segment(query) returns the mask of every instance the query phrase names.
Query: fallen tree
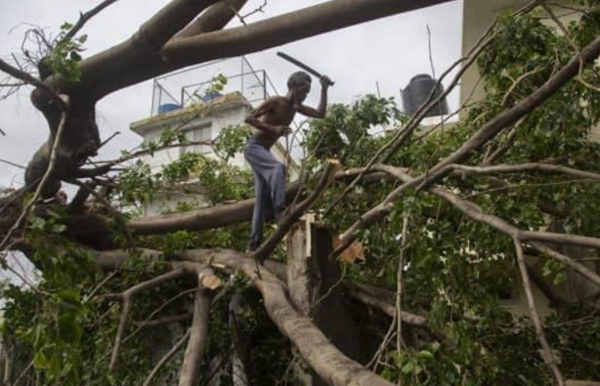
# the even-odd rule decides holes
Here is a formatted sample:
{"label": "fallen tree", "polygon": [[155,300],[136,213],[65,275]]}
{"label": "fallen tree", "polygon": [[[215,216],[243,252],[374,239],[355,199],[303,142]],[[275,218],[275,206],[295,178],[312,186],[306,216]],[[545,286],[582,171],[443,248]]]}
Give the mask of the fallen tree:
{"label": "fallen tree", "polygon": [[[600,291],[598,210],[600,148],[589,136],[600,119],[600,72],[593,64],[600,54],[600,13],[595,5],[582,6],[578,22],[566,27],[541,0],[500,19],[458,64],[478,65],[489,94],[462,112],[462,121],[451,130],[417,131],[425,113],[437,105],[433,97],[412,117],[402,115],[393,100],[368,96],[350,105],[331,105],[327,118],[312,122],[304,144],[309,155],[303,162],[302,179],[288,186],[289,211],[254,255],[244,255],[253,201],[249,175],[226,163],[193,153],[157,174],[145,173],[146,164],[130,162],[151,152],[145,149],[95,167],[84,164],[100,145],[94,104],[114,91],[184,66],[253,51],[445,1],[336,0],[237,28],[224,28],[233,17],[238,17],[246,1],[170,1],[129,40],[90,58],[75,61],[69,71],[57,67],[51,56],[75,38],[88,19],[116,1],[108,0],[86,13],[48,48],[47,56],[38,60],[39,77],[0,61],[0,70],[33,87],[32,101],[49,122],[50,138],[28,164],[26,189],[2,196],[0,230],[3,265],[27,257],[40,272],[41,280],[22,287],[4,287],[5,309],[3,372],[5,384],[89,385],[180,384],[281,384],[306,379],[331,385],[590,384],[600,379],[597,340]],[[155,191],[173,189],[192,175],[203,183],[206,205],[151,217],[132,217]],[[313,312],[328,301],[344,303],[358,329],[352,338],[361,343],[363,359],[353,359],[324,332],[322,314]],[[286,285],[286,262],[293,258],[318,267],[314,272],[302,272],[305,304],[294,304],[298,288]],[[67,204],[58,193],[61,180],[80,186],[77,195]],[[175,134],[158,145],[158,149],[190,145]],[[507,298],[527,312],[512,314],[503,306]],[[560,35],[540,21],[541,12],[559,26]],[[340,235],[336,246],[316,228]],[[450,93],[461,79],[458,74],[446,89]],[[394,128],[373,136],[372,127]],[[284,238],[299,235],[287,250]]]}

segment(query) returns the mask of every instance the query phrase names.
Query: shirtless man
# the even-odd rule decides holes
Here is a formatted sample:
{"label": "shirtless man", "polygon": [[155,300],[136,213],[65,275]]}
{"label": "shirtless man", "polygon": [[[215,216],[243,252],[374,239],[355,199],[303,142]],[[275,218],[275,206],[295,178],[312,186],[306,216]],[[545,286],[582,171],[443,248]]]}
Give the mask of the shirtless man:
{"label": "shirtless man", "polygon": [[249,114],[245,122],[254,127],[253,135],[249,140],[244,152],[245,158],[252,167],[254,178],[254,187],[256,199],[252,221],[252,228],[248,250],[250,252],[255,250],[261,245],[263,234],[263,226],[267,218],[267,213],[274,213],[275,221],[279,220],[285,208],[285,168],[283,164],[276,160],[270,151],[271,146],[282,136],[288,136],[293,130],[289,127],[297,111],[298,112],[309,117],[321,118],[325,116],[327,104],[327,90],[331,82],[328,77],[324,76],[320,80],[322,88],[320,102],[317,109],[302,104],[311,89],[311,78],[306,72],[295,72],[288,80],[288,92],[286,96],[269,98]]}

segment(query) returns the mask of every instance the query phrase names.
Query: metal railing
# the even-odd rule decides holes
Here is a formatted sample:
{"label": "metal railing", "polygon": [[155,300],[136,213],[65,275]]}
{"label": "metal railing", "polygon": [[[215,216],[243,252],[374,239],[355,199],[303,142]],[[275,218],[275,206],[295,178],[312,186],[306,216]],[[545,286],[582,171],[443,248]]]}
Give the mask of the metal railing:
{"label": "metal railing", "polygon": [[244,56],[235,58],[218,60],[156,78],[153,83],[153,88],[151,116],[157,115],[163,109],[177,109],[205,101],[214,96],[206,95],[206,91],[210,89],[213,82],[213,78],[219,75],[223,75],[227,78],[227,82],[220,94],[226,94],[238,91],[253,105],[259,104],[265,99],[278,93],[265,70],[255,70]]}

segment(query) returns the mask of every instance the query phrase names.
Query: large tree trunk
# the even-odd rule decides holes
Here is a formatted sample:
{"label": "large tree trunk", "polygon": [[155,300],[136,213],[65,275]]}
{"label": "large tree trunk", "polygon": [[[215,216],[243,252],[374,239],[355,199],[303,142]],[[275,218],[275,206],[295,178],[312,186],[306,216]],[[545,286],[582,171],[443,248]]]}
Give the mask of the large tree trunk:
{"label": "large tree trunk", "polygon": [[[332,344],[348,357],[362,364],[364,357],[361,347],[360,335],[356,326],[343,298],[340,283],[340,271],[338,265],[329,261],[328,257],[332,250],[331,236],[328,230],[317,226],[310,220],[314,217],[309,214],[296,224],[288,238],[288,287],[291,299],[301,312],[313,320],[314,324],[322,331]],[[300,376],[308,384],[315,386],[323,386],[328,385],[313,371],[305,375],[300,367],[296,369]]]}

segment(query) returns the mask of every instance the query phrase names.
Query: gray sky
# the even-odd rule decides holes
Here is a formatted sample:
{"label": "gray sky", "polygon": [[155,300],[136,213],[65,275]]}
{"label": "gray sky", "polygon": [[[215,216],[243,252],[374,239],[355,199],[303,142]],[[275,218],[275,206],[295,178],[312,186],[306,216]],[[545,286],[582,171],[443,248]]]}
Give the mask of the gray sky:
{"label": "gray sky", "polygon": [[[254,68],[265,68],[278,89],[284,90],[287,76],[297,69],[274,54],[281,50],[308,63],[337,82],[330,92],[330,103],[350,102],[367,93],[375,93],[378,80],[382,96],[399,98],[399,89],[406,86],[411,77],[419,73],[431,73],[428,45],[427,24],[431,31],[432,57],[436,74],[440,74],[461,56],[462,0],[457,1],[368,23],[296,42],[247,56]],[[0,0],[0,56],[5,60],[11,60],[10,52],[19,52],[23,34],[30,25],[45,27],[55,33],[64,21],[76,22],[80,11],[85,12],[98,4],[101,0],[22,0],[18,1]],[[0,157],[25,166],[35,150],[47,139],[48,131],[44,117],[32,107],[29,100],[30,89],[25,89],[0,103],[0,127],[7,135],[0,137]],[[98,159],[112,158],[122,149],[132,148],[140,143],[141,138],[128,130],[129,123],[147,117],[151,108],[152,82],[148,81],[109,95],[97,104],[98,120],[103,140],[118,130],[122,133],[102,150]],[[130,37],[142,23],[163,6],[168,0],[120,0],[91,20],[82,32],[89,36],[84,57],[110,47]],[[324,2],[323,0],[268,0],[264,14],[255,14],[248,21],[254,21]],[[18,187],[23,181],[23,171],[0,162],[0,187]],[[264,0],[249,0],[242,13],[247,12],[262,4]],[[451,93],[449,101],[451,108],[457,107],[458,91]],[[318,92],[313,91],[306,103],[314,104],[318,103]],[[229,25],[239,25],[237,20]]]}

